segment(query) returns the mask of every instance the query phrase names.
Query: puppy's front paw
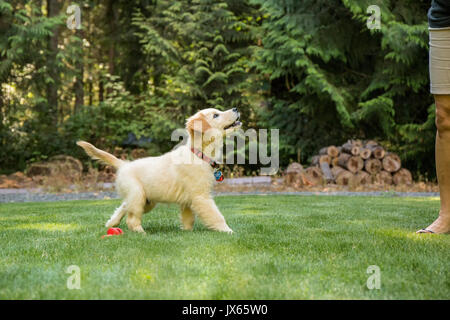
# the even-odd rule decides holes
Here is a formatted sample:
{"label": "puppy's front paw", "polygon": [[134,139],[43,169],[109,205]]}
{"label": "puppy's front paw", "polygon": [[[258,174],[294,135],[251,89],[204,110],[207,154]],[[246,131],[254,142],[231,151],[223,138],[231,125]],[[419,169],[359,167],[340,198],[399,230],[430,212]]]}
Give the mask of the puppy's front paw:
{"label": "puppy's front paw", "polygon": [[131,231],[144,234],[146,233],[142,226],[137,226],[133,228],[130,228]]}
{"label": "puppy's front paw", "polygon": [[105,227],[109,228],[114,227],[115,227],[119,224],[115,222],[117,221],[114,221],[110,219],[110,220],[107,221],[105,225]]}
{"label": "puppy's front paw", "polygon": [[218,231],[230,234],[233,234],[233,230],[227,226],[225,226],[225,227],[218,230]]}

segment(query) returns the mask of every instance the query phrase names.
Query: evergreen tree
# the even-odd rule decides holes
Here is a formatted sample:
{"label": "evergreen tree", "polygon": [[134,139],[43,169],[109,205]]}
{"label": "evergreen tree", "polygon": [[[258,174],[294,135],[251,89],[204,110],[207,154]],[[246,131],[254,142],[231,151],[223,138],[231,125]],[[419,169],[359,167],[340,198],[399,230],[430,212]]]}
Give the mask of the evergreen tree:
{"label": "evergreen tree", "polygon": [[[300,149],[303,163],[322,146],[341,143],[348,138],[371,138],[379,140],[399,153],[409,169],[434,174],[434,108],[428,86],[428,37],[426,12],[430,4],[428,0],[315,0],[184,0],[80,1],[82,30],[69,30],[65,25],[69,1],[0,0],[0,171],[23,170],[27,162],[36,161],[58,153],[81,155],[73,142],[79,138],[87,139],[102,147],[127,144],[130,136],[152,142],[146,145],[154,155],[169,150],[173,145],[169,138],[173,129],[182,127],[187,116],[202,108],[212,107],[223,109],[239,107],[247,127],[280,128],[282,166],[296,158]],[[381,29],[367,29],[367,8],[375,3],[381,10]]]}
{"label": "evergreen tree", "polygon": [[[428,91],[426,10],[430,4],[426,1],[390,1],[340,0],[324,1],[254,0],[253,3],[259,4],[264,17],[261,28],[262,43],[255,66],[261,75],[262,87],[265,91],[267,107],[260,113],[266,125],[280,128],[284,161],[295,156],[297,148],[301,149],[303,155],[312,155],[320,146],[341,143],[350,137],[371,138],[392,142],[403,158],[416,160],[419,156],[421,164],[433,168],[429,155],[432,151],[432,112],[428,113],[431,101]],[[381,9],[381,30],[367,28],[367,8],[372,4],[378,4]],[[420,147],[410,148],[416,139],[423,139]]]}
{"label": "evergreen tree", "polygon": [[48,59],[51,49],[51,40],[57,27],[63,23],[61,17],[54,15],[50,17],[43,15],[37,3],[15,3],[14,6],[5,1],[0,0],[0,55],[2,59],[0,63],[0,69],[1,95],[4,107],[0,110],[3,120],[0,126],[0,148],[2,152],[2,158],[3,170],[16,167],[23,167],[26,160],[32,156],[34,151],[39,148],[45,153],[49,142],[54,142],[52,138],[55,134],[57,111],[54,101],[54,91],[48,89],[53,85],[57,88],[54,76],[60,72],[62,56],[51,56],[55,59]]}
{"label": "evergreen tree", "polygon": [[253,26],[253,8],[237,1],[187,0],[183,1],[160,1],[160,13],[147,19],[138,14],[133,21],[143,30],[139,35],[147,53],[152,59],[165,67],[153,70],[153,78],[157,87],[161,86],[167,87],[175,97],[174,103],[180,106],[183,114],[189,114],[196,110],[209,107],[224,109],[235,107],[248,110],[248,104],[243,93],[248,86],[247,81],[249,69],[248,61],[252,51],[251,45],[254,41]]}

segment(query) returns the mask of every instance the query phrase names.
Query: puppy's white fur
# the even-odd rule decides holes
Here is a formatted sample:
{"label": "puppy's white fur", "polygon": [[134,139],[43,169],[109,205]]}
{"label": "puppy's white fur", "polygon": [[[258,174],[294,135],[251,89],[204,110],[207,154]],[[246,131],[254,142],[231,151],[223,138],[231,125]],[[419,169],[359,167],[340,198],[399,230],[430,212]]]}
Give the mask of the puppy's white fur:
{"label": "puppy's white fur", "polygon": [[213,169],[210,164],[197,158],[191,151],[192,146],[202,151],[209,157],[214,157],[214,151],[224,136],[240,127],[239,114],[236,109],[223,112],[215,109],[206,109],[198,112],[186,121],[186,127],[189,133],[188,143],[170,152],[158,157],[149,157],[136,160],[131,162],[123,161],[104,151],[98,149],[86,142],[82,141],[77,142],[92,158],[100,160],[117,168],[116,188],[119,194],[124,200],[106,224],[106,227],[113,227],[118,225],[125,214],[127,214],[127,225],[130,230],[138,232],[144,232],[141,223],[143,214],[149,211],[159,202],[180,204],[182,228],[186,230],[192,230],[196,215],[209,229],[226,232],[232,232],[211,196],[214,180]]}

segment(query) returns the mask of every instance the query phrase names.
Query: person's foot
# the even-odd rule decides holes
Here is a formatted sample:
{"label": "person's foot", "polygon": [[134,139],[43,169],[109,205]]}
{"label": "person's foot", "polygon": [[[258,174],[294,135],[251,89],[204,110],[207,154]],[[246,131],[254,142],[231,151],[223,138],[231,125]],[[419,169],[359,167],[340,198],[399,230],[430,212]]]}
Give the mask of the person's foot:
{"label": "person's foot", "polygon": [[450,214],[445,217],[440,213],[439,217],[430,225],[427,228],[419,230],[415,233],[424,233],[441,234],[450,233]]}

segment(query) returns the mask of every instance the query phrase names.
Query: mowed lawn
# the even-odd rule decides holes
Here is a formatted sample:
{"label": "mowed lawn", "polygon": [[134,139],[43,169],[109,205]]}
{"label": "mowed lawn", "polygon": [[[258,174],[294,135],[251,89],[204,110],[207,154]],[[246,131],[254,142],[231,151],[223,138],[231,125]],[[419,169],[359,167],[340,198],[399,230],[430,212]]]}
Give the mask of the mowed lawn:
{"label": "mowed lawn", "polygon": [[[119,226],[124,229],[125,235],[100,239],[107,231],[103,225],[120,202],[116,200],[39,203],[0,204],[0,299],[289,299],[450,299],[450,235],[415,235],[414,230],[427,225],[438,214],[439,202],[437,198],[351,197],[322,196],[220,196],[215,200],[235,233],[231,235],[208,231],[198,221],[193,232],[180,231],[177,205],[160,205],[144,217],[145,235],[128,232],[125,221]],[[66,270],[69,265],[78,265],[81,271],[81,289],[69,290],[66,285],[69,275]],[[366,269],[372,265],[379,266],[381,275],[381,289],[368,290],[366,283],[369,276]]]}

